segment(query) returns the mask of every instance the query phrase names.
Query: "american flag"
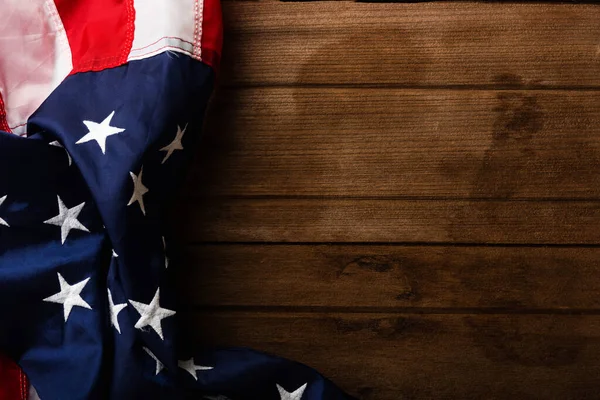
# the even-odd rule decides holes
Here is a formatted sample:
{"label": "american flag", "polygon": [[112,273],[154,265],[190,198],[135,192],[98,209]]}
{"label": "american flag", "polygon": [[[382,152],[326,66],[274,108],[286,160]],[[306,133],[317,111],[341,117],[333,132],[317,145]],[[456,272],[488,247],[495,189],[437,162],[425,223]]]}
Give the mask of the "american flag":
{"label": "american flag", "polygon": [[0,175],[0,351],[21,368],[0,357],[0,399],[201,399],[261,399],[302,400],[350,398],[309,367],[245,348],[210,349],[178,339],[176,296],[172,283],[175,266],[169,262],[171,242],[165,215],[190,156],[194,138],[200,131],[218,65],[222,34],[219,0],[3,0],[0,9]]}

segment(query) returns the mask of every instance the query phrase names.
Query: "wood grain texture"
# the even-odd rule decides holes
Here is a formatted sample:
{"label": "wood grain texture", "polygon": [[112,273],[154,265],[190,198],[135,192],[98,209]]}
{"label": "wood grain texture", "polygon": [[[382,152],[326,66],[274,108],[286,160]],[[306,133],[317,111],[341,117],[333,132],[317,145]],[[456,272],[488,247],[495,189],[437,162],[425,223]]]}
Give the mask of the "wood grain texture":
{"label": "wood grain texture", "polygon": [[225,312],[221,313],[190,313],[184,330],[196,333],[195,339],[205,345],[248,346],[298,360],[318,369],[346,390],[364,400],[437,399],[592,399],[597,397],[597,378],[600,373],[600,316],[536,315],[456,315],[296,313]]}
{"label": "wood grain texture", "polygon": [[371,84],[387,84],[419,86],[463,85],[534,86],[598,86],[600,80],[599,35],[600,9],[594,5],[544,4],[506,4],[437,2],[414,4],[378,4],[343,2],[224,2],[225,37],[221,81],[225,85],[338,84],[352,85]]}
{"label": "wood grain texture", "polygon": [[357,309],[375,308],[410,309],[433,312],[443,309],[458,311],[462,309],[499,310],[518,312],[537,310],[541,312],[595,310],[600,307],[600,248],[463,247],[439,246],[297,245],[202,245],[187,247],[182,254],[184,266],[180,267],[179,290],[187,304],[199,306],[302,307]]}
{"label": "wood grain texture", "polygon": [[600,91],[536,91],[354,89],[270,88],[220,91],[213,103],[207,124],[208,132],[187,186],[189,192],[216,195],[369,196],[480,198],[600,198]]}
{"label": "wood grain texture", "polygon": [[319,370],[346,391],[364,400],[435,399],[597,399],[600,370],[600,65],[600,7],[592,4],[520,4],[501,2],[447,2],[370,4],[353,2],[224,1],[225,41],[220,83],[206,126],[207,131],[179,211],[177,230],[183,250],[170,252],[183,304],[184,330],[200,345],[248,346],[303,362]]}
{"label": "wood grain texture", "polygon": [[191,202],[185,207],[180,225],[180,236],[187,241],[232,242],[376,242],[483,243],[560,244],[600,244],[599,228],[600,222],[600,202],[494,201],[391,200],[363,199],[216,199],[205,202]]}

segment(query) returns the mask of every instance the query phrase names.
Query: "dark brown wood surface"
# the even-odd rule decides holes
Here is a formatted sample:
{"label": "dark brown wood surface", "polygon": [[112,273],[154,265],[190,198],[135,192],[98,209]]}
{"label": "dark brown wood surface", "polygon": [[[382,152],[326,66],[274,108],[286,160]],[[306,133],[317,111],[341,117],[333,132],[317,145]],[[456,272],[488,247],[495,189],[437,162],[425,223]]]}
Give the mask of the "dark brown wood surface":
{"label": "dark brown wood surface", "polygon": [[594,4],[525,4],[490,4],[486,2],[426,2],[417,4],[333,2],[283,2],[269,0],[265,1],[224,1],[225,47],[222,78],[225,85],[249,85],[282,84],[294,86],[301,84],[345,85],[386,84],[414,86],[496,85],[503,86],[530,85],[546,87],[559,86],[578,87],[597,86],[600,82],[599,46],[600,26],[596,23],[600,18],[600,10]]}
{"label": "dark brown wood surface", "polygon": [[179,267],[179,282],[188,330],[200,344],[247,346],[299,360],[321,371],[346,391],[365,400],[433,399],[598,399],[600,363],[600,5],[586,4],[475,2],[365,3],[342,1],[289,2],[224,0],[225,46],[219,84],[195,162],[188,177],[176,226],[182,244],[172,262]]}
{"label": "dark brown wood surface", "polygon": [[367,399],[490,399],[495,398],[518,399],[596,399],[598,394],[597,380],[600,373],[600,316],[475,314],[396,313],[274,312],[247,312],[223,311],[214,313],[195,313],[187,324],[198,332],[198,340],[212,345],[233,344],[262,348],[314,366],[360,398]]}
{"label": "dark brown wood surface", "polygon": [[479,90],[356,88],[308,88],[300,86],[291,88],[277,87],[221,90],[213,105],[206,146],[202,148],[188,190],[195,194],[234,195],[424,197],[497,198],[600,198],[600,90]]}
{"label": "dark brown wood surface", "polygon": [[215,242],[392,242],[470,243],[511,244],[596,244],[598,240],[600,217],[600,202],[588,201],[516,201],[494,200],[473,201],[468,200],[338,199],[311,198],[305,199],[230,199],[214,198],[209,201],[191,201],[186,212],[190,218],[182,227],[183,233],[189,240]]}
{"label": "dark brown wood surface", "polygon": [[456,310],[518,312],[527,311],[544,312],[551,309],[567,312],[584,312],[597,308],[600,303],[600,270],[598,266],[600,248],[544,247],[509,247],[404,245],[306,244],[227,244],[190,246],[182,252],[191,268],[185,280],[180,281],[181,293],[185,295],[187,302],[195,306],[264,307],[331,308],[388,310],[418,310],[427,308],[440,312]]}

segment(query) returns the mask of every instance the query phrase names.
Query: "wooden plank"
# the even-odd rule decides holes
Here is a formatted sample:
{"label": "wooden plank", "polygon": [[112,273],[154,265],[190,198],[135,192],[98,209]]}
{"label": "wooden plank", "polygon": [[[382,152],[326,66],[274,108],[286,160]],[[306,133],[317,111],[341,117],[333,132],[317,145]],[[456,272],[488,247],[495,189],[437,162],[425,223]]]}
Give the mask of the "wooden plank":
{"label": "wooden plank", "polygon": [[600,33],[600,9],[594,5],[550,4],[479,4],[438,2],[414,4],[376,4],[345,2],[224,2],[225,47],[223,53],[222,84],[229,85],[319,84],[393,84],[417,86],[446,85],[476,85],[598,86],[600,79],[599,37]]}
{"label": "wooden plank", "polygon": [[185,261],[180,268],[179,292],[188,304],[204,306],[332,307],[353,308],[368,307],[398,309],[418,309],[429,312],[444,308],[463,309],[509,309],[513,312],[553,309],[574,310],[595,309],[599,306],[600,280],[600,248],[553,248],[416,246],[280,245],[203,245],[186,247],[182,254]]}
{"label": "wooden plank", "polygon": [[600,202],[475,201],[372,200],[368,199],[337,200],[333,199],[218,199],[191,201],[183,208],[179,224],[179,233],[184,241],[239,242],[325,242],[488,243],[547,244],[600,244]]}
{"label": "wooden plank", "polygon": [[187,186],[190,192],[219,195],[363,196],[493,198],[600,198],[600,91],[531,91],[354,89],[263,88],[219,91],[211,110],[207,124],[208,133]]}
{"label": "wooden plank", "polygon": [[187,314],[186,330],[195,332],[194,340],[205,345],[248,346],[300,361],[318,369],[347,391],[365,400],[430,399],[591,399],[597,397],[600,351],[600,316],[538,315],[470,315],[366,314],[314,314],[222,312],[223,313]]}

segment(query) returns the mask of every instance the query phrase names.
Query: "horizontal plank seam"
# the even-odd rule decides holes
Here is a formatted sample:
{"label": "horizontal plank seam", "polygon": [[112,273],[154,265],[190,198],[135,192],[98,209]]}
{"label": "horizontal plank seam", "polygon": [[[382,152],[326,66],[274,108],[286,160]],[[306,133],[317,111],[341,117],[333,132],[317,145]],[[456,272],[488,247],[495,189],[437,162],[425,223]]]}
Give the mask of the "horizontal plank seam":
{"label": "horizontal plank seam", "polygon": [[596,202],[600,203],[600,198],[596,197],[579,197],[575,198],[545,197],[513,197],[509,198],[487,197],[464,197],[458,196],[454,197],[448,196],[439,197],[435,196],[368,196],[342,195],[273,195],[265,194],[255,195],[251,194],[243,195],[207,195],[190,193],[186,196],[188,200],[197,200],[201,201],[216,200],[345,200],[388,201],[392,200],[403,201],[454,201],[477,202],[504,202],[508,203],[513,202],[576,202],[580,203],[585,202],[592,203]]}
{"label": "horizontal plank seam", "polygon": [[242,312],[247,313],[251,312],[264,313],[337,313],[400,314],[428,314],[461,315],[481,314],[488,315],[600,315],[600,309],[592,308],[588,309],[582,308],[530,308],[524,309],[505,307],[488,307],[484,308],[470,307],[455,308],[449,307],[380,307],[358,306],[282,306],[275,305],[265,306],[231,305],[197,305],[181,304],[178,309],[182,312]]}
{"label": "horizontal plank seam", "polygon": [[294,88],[317,89],[329,88],[332,89],[395,89],[418,90],[425,90],[486,91],[567,91],[600,91],[600,86],[576,86],[570,85],[564,86],[556,85],[558,86],[546,85],[542,86],[504,85],[485,84],[477,85],[463,85],[459,84],[453,85],[414,85],[391,83],[365,84],[357,83],[350,84],[332,83],[312,83],[308,84],[296,83],[256,83],[230,84],[222,82],[219,88],[235,89],[274,88]]}
{"label": "horizontal plank seam", "polygon": [[[461,3],[489,4],[491,0],[355,0],[351,2],[364,3],[433,3],[437,2],[442,3],[442,2]],[[493,2],[504,4],[549,4],[547,5],[562,3],[571,5],[574,4],[597,4],[597,0],[564,0],[560,1],[554,0],[494,0]],[[289,2],[322,1],[324,0],[278,0],[280,1]],[[349,1],[347,0],[337,0],[340,1]]]}
{"label": "horizontal plank seam", "polygon": [[[441,3],[445,2],[462,3],[489,4],[491,0],[222,0],[223,2],[230,3],[271,3],[275,2],[292,3],[328,3],[332,2],[345,3],[406,3],[433,3],[437,2]],[[557,0],[529,0],[525,1],[511,0],[495,0],[495,2],[505,4],[557,4]],[[568,4],[596,4],[598,0],[566,0]]]}
{"label": "horizontal plank seam", "polygon": [[590,248],[600,248],[600,243],[596,244],[572,243],[550,243],[546,244],[534,243],[493,243],[461,242],[393,242],[371,241],[372,242],[356,241],[332,242],[331,241],[309,242],[300,241],[294,242],[245,241],[188,241],[184,243],[188,246],[253,246],[321,246],[325,245],[338,246],[386,246],[409,247],[487,247],[510,248]]}

